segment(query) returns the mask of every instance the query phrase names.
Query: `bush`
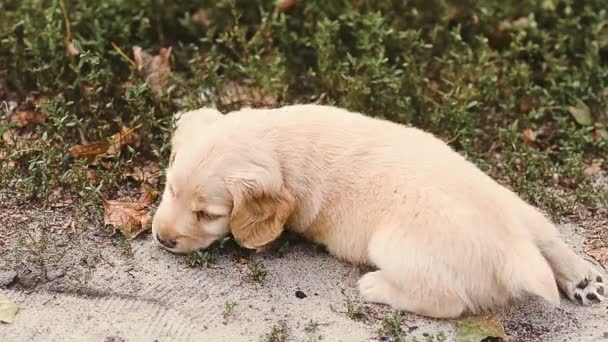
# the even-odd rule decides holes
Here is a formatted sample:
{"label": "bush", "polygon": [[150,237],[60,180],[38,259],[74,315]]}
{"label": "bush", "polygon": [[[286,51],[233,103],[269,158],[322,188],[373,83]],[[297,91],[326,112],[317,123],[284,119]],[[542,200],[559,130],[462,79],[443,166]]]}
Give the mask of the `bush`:
{"label": "bush", "polygon": [[[604,0],[480,1],[370,1],[243,1],[163,1],[5,0],[0,5],[0,96],[11,113],[11,102],[18,105],[16,110],[42,112],[46,121],[21,128],[7,120],[0,123],[0,132],[12,132],[20,136],[20,144],[0,140],[0,177],[3,187],[12,187],[44,199],[58,187],[64,188],[64,195],[110,194],[124,184],[120,171],[150,159],[165,164],[173,112],[212,104],[224,111],[245,105],[267,106],[316,101],[333,104],[429,130],[444,139],[498,179],[505,182],[534,204],[542,205],[555,214],[568,212],[578,203],[595,210],[608,203],[606,190],[594,189],[584,169],[594,161],[608,158],[608,14]],[[115,134],[124,126],[137,128],[142,140],[140,147],[127,149],[106,161],[90,166],[69,156],[69,147],[86,139],[93,141]],[[155,91],[133,64],[133,45],[156,56],[160,48],[171,46],[171,74],[161,94]],[[68,42],[79,52],[76,56],[65,51]],[[93,180],[86,174],[93,169],[102,175]]]}

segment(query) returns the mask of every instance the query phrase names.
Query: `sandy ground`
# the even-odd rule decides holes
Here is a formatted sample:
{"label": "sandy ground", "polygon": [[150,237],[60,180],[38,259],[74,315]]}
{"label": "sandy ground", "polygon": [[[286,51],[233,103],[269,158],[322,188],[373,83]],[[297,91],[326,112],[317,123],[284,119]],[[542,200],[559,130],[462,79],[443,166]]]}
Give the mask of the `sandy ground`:
{"label": "sandy ground", "polygon": [[[97,222],[90,222],[84,215],[75,216],[67,209],[41,211],[35,208],[27,210],[12,205],[0,207],[0,295],[4,295],[22,307],[12,324],[0,324],[0,341],[272,341],[272,332],[284,324],[286,341],[361,341],[380,340],[378,331],[394,314],[388,307],[361,303],[356,290],[356,282],[364,270],[340,261],[308,244],[298,244],[288,247],[284,253],[255,254],[238,249],[230,249],[220,254],[217,262],[205,268],[188,267],[187,258],[170,254],[157,247],[149,235],[137,239],[131,244],[132,255],[123,255],[124,246]],[[580,307],[564,299],[560,308],[551,308],[539,300],[530,299],[496,314],[511,341],[608,341],[608,303],[590,307]],[[405,314],[400,325],[410,341],[465,341],[458,338],[456,321],[438,321]],[[575,226],[563,225],[561,229],[567,241],[579,251],[584,240]],[[260,261],[267,269],[267,276],[260,282],[253,280],[247,262]],[[25,243],[31,241],[46,241],[46,248],[40,253],[41,244]],[[362,307],[363,315],[352,314]],[[22,231],[33,232],[29,238]]]}

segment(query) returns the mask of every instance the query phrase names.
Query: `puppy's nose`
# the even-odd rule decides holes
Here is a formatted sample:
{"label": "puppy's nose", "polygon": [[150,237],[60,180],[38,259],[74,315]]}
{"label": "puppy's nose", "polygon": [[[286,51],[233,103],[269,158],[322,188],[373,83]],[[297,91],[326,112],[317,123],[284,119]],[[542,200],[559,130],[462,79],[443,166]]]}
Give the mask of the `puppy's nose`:
{"label": "puppy's nose", "polygon": [[173,248],[175,247],[177,243],[176,239],[166,239],[162,238],[159,234],[156,234],[156,239],[164,246],[168,248]]}

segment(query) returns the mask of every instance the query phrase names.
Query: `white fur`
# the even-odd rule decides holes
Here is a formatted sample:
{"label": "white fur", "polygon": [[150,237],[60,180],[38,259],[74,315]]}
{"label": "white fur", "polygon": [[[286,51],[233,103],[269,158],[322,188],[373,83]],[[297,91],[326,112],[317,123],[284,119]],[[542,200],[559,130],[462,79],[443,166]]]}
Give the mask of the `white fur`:
{"label": "white fur", "polygon": [[[153,224],[154,236],[180,237],[173,252],[187,252],[204,247],[230,230],[244,247],[259,248],[276,237],[284,225],[312,240],[324,244],[332,254],[351,262],[374,265],[378,270],[364,275],[358,283],[364,299],[427,316],[442,318],[456,317],[466,312],[475,313],[497,307],[526,294],[541,296],[554,305],[559,305],[558,285],[572,300],[578,292],[583,304],[604,299],[602,282],[598,272],[566,246],[552,223],[534,208],[497,183],[439,139],[420,130],[328,106],[312,105],[295,105],[274,109],[244,109],[224,116],[213,110],[201,110],[183,115],[174,136],[173,151],[175,158],[167,173],[167,184],[177,190],[178,197],[165,193]],[[213,222],[196,221],[191,209],[196,205],[222,208],[231,213]]]}

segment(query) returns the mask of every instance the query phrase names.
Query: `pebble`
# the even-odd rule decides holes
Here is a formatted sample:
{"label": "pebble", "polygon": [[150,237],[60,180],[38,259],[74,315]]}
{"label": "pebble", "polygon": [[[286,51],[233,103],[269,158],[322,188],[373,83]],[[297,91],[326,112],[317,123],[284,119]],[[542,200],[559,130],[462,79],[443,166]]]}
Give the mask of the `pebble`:
{"label": "pebble", "polygon": [[13,270],[8,270],[10,271],[0,271],[0,287],[4,287],[8,286],[12,283],[13,283],[17,276],[17,272]]}
{"label": "pebble", "polygon": [[305,293],[299,290],[295,292],[295,296],[300,299],[306,298],[308,296]]}
{"label": "pebble", "polygon": [[47,272],[47,279],[50,281],[63,277],[66,273],[65,270],[60,269],[58,270],[52,270]]}

